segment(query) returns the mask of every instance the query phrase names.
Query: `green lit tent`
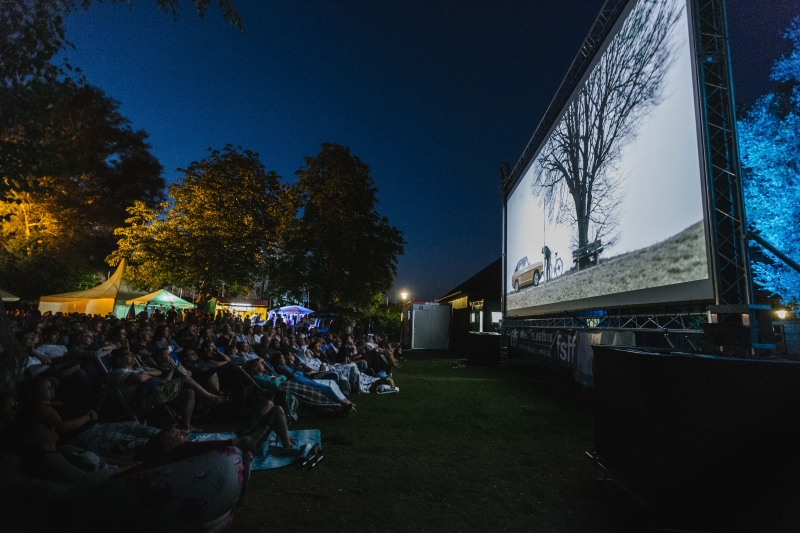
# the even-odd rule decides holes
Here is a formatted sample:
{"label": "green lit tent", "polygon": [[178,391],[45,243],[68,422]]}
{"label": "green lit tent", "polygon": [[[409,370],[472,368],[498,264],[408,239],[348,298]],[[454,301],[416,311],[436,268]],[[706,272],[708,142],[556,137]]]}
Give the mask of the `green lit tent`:
{"label": "green lit tent", "polygon": [[180,309],[194,308],[195,305],[175,295],[168,291],[163,289],[131,299],[126,301],[126,305],[136,305],[137,311],[147,306],[159,306],[168,307],[173,306]]}

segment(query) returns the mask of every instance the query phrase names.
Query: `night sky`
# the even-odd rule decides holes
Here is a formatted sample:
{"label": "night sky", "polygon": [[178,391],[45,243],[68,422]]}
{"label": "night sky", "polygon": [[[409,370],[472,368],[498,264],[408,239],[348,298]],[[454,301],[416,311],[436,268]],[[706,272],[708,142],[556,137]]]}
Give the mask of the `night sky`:
{"label": "night sky", "polygon": [[[601,7],[603,0],[417,1],[242,1],[235,2],[246,26],[244,35],[223,19],[213,4],[202,21],[186,1],[178,22],[156,8],[154,0],[136,0],[131,10],[126,4],[96,4],[67,18],[67,38],[77,47],[66,54],[73,65],[82,68],[88,81],[122,103],[121,109],[136,129],[144,129],[170,183],[180,175],[174,171],[206,156],[206,147],[220,148],[228,143],[258,152],[265,166],[291,181],[306,155],[316,155],[323,141],[345,145],[370,166],[379,194],[379,211],[404,233],[406,244],[391,300],[404,288],[419,300],[438,298],[500,256],[502,207],[498,167],[503,160],[515,165]],[[772,87],[768,79],[773,60],[790,49],[782,34],[792,17],[800,13],[800,0],[728,0],[731,49],[737,103],[745,107]]]}

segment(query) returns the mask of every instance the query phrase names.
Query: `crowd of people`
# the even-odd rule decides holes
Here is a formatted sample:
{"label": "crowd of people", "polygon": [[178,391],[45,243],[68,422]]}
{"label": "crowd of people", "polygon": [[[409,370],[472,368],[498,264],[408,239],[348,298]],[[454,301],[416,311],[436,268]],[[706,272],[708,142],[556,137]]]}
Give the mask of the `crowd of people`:
{"label": "crowd of people", "polygon": [[[296,449],[288,432],[288,425],[302,416],[344,417],[356,410],[353,394],[393,390],[392,370],[400,365],[402,349],[377,335],[356,340],[352,335],[317,331],[309,323],[262,325],[228,315],[213,316],[195,311],[142,314],[131,320],[78,314],[41,315],[37,312],[8,311],[8,318],[28,361],[15,394],[0,393],[0,451],[7,450],[24,459],[25,471],[34,477],[74,485],[90,484],[182,460],[228,445],[258,453],[270,432],[287,452]],[[188,436],[204,431],[197,426],[203,415],[213,420],[237,421],[236,440],[197,442]]]}

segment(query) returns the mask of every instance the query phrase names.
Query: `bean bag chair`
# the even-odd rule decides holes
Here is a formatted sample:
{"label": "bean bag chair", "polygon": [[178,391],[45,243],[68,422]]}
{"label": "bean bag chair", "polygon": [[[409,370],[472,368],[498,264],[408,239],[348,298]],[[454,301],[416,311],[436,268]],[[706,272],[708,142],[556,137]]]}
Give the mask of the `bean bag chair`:
{"label": "bean bag chair", "polygon": [[[6,464],[11,466],[0,472],[0,486],[9,483],[24,498],[18,498],[18,506],[3,510],[2,514],[18,523],[36,515],[34,521],[57,520],[61,530],[73,529],[77,531],[100,527],[106,530],[148,532],[215,532],[227,530],[233,521],[234,509],[243,493],[249,475],[250,457],[244,458],[241,449],[228,446],[178,462],[131,474],[112,477],[100,483],[79,487],[33,478],[14,468],[14,459],[10,456]],[[50,511],[49,516],[44,516],[44,511]],[[6,502],[13,503],[13,497]]]}

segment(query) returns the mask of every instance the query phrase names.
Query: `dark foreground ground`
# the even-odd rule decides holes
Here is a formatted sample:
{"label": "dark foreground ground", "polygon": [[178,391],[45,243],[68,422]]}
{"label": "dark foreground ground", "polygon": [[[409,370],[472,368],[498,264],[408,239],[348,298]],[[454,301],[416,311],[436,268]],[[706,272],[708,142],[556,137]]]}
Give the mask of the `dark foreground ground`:
{"label": "dark foreground ground", "polygon": [[486,367],[454,367],[458,360],[444,352],[411,352],[394,377],[402,392],[390,396],[360,395],[352,397],[359,410],[344,420],[302,420],[292,429],[321,428],[325,458],[313,469],[290,468],[253,473],[245,504],[239,509],[233,526],[236,533],[256,531],[341,532],[401,531],[406,532],[626,532],[631,531],[800,532],[800,491],[797,486],[746,488],[731,509],[698,519],[648,511],[627,496],[599,481],[600,473],[584,454],[593,450],[591,418],[592,388],[580,388],[567,377],[542,368],[524,371]]}
{"label": "dark foreground ground", "polygon": [[[325,457],[314,469],[293,467],[252,473],[244,505],[236,511],[233,533],[258,532],[546,532],[652,532],[787,533],[800,531],[800,469],[782,469],[781,485],[736,483],[731,504],[701,519],[648,510],[634,502],[632,498],[598,480],[600,473],[584,454],[593,450],[592,419],[593,389],[580,387],[567,376],[540,367],[525,371],[461,365],[454,355],[418,351],[410,353],[394,377],[401,390],[397,395],[353,395],[359,410],[343,420],[305,419],[292,425],[292,429],[321,428]],[[11,512],[12,521],[0,520],[0,531],[93,531],[71,527],[69,523],[42,524],[36,517]],[[231,423],[202,420],[208,432],[235,429]]]}
{"label": "dark foreground ground", "polygon": [[[352,397],[359,410],[344,420],[304,420],[293,425],[293,429],[318,428],[322,429],[325,457],[314,470],[293,468],[253,473],[245,505],[237,512],[233,531],[435,531],[606,532],[646,530],[650,522],[638,508],[597,481],[599,473],[583,453],[593,449],[589,407],[591,391],[545,371],[525,376],[510,370],[482,367],[453,368],[457,360],[441,358],[443,354],[414,352],[394,375],[401,392],[392,396],[362,395]],[[327,443],[331,437],[351,440],[352,444]]]}

